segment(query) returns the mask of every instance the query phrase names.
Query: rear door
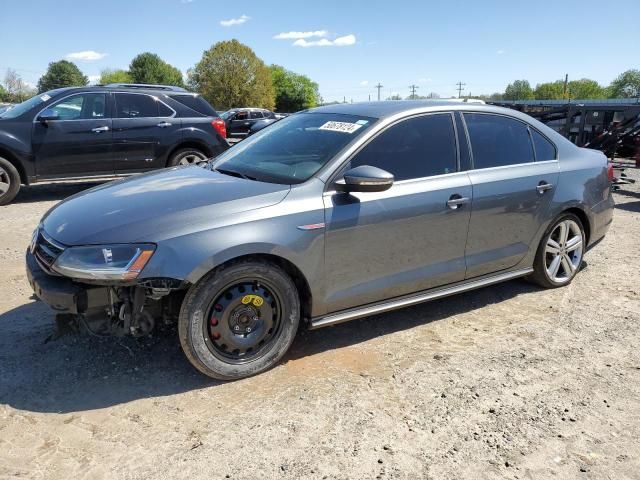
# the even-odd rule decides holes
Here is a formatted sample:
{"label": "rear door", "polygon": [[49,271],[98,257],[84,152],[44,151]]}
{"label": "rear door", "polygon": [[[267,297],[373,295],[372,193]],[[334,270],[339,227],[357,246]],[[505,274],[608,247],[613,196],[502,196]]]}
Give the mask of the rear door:
{"label": "rear door", "polygon": [[510,268],[523,259],[531,247],[531,242],[545,218],[559,178],[559,170],[555,147],[548,139],[525,123],[508,116],[480,113],[463,113],[470,143],[473,168],[469,173],[473,189],[473,202],[466,253],[467,269],[467,279]]}
{"label": "rear door", "polygon": [[[373,193],[341,193],[330,191],[324,194],[326,227],[325,241],[326,257],[326,270],[329,274],[326,302],[329,311],[336,311],[419,291],[445,284],[463,280],[465,276],[465,246],[470,215],[471,187],[467,172],[458,172],[456,140],[451,113],[438,113],[419,116],[404,120],[386,129],[359,151],[343,169],[364,165],[376,166],[394,174],[395,182],[388,191]],[[447,204],[453,199],[459,199],[458,204]]]}
{"label": "rear door", "polygon": [[47,107],[47,114],[55,114],[59,119],[42,122],[36,118],[33,125],[32,146],[35,158],[36,172],[39,179],[99,175],[112,175],[114,170],[112,152],[112,122],[109,111],[108,92],[84,92],[70,95]]}
{"label": "rear door", "polygon": [[176,112],[156,96],[143,93],[118,92],[114,94],[113,140],[114,144],[114,161],[116,173],[131,173],[166,167],[168,149],[175,142],[180,130],[180,119],[176,117]]}

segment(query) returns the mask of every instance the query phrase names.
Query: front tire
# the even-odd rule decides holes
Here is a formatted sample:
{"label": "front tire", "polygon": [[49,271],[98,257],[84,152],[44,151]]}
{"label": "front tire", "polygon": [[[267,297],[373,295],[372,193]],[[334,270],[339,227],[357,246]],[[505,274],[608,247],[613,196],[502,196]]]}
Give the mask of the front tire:
{"label": "front tire", "polygon": [[178,325],[179,335],[182,349],[192,365],[207,376],[221,380],[234,380],[258,374],[274,366],[288,350],[296,334],[300,318],[300,300],[294,283],[282,269],[272,264],[256,261],[243,261],[216,269],[204,277],[188,291],[181,308]]}
{"label": "front tire", "polygon": [[557,288],[570,284],[576,276],[582,265],[583,255],[586,245],[586,237],[581,220],[575,215],[571,213],[565,213],[556,219],[547,230],[540,243],[534,262],[534,273],[529,277],[532,281],[545,288]]}
{"label": "front tire", "polygon": [[4,158],[0,157],[0,206],[8,204],[16,197],[20,189],[21,182],[19,173],[13,164]]}
{"label": "front tire", "polygon": [[203,152],[195,148],[184,148],[176,151],[172,155],[168,162],[168,167],[179,166],[183,166],[196,164],[207,159],[207,155]]}

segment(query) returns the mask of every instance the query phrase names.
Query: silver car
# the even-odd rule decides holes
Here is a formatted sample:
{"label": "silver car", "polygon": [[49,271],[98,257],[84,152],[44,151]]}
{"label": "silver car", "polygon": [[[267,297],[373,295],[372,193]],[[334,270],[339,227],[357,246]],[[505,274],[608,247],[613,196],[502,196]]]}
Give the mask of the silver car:
{"label": "silver car", "polygon": [[612,220],[611,170],[603,153],[579,148],[544,125],[516,111],[483,105],[433,101],[429,102],[388,102],[327,106],[291,115],[258,133],[204,165],[168,169],[100,186],[65,200],[47,213],[35,232],[27,256],[28,276],[36,294],[58,312],[60,321],[72,321],[95,333],[145,335],[158,321],[177,322],[180,341],[187,357],[198,370],[216,379],[236,379],[262,372],[277,363],[289,348],[299,327],[318,328],[526,276],[548,289],[569,284],[581,268],[584,253],[603,238]]}

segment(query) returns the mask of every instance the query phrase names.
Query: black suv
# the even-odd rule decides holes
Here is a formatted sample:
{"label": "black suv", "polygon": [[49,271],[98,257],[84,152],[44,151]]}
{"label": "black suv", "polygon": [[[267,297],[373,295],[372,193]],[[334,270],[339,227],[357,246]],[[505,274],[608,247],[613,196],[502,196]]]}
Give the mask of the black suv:
{"label": "black suv", "polygon": [[155,85],[111,84],[104,86],[61,88],[40,94],[0,114],[0,205],[9,203],[17,194],[21,185],[54,180],[122,176],[164,167],[191,163],[217,155],[228,148],[225,124],[214,109],[200,96],[177,87]]}
{"label": "black suv", "polygon": [[276,115],[272,112],[268,110],[259,108],[237,108],[235,109],[231,109],[221,114],[221,118],[225,121],[227,133],[229,137],[245,137],[249,135],[251,127],[257,122],[266,119],[276,119]]}

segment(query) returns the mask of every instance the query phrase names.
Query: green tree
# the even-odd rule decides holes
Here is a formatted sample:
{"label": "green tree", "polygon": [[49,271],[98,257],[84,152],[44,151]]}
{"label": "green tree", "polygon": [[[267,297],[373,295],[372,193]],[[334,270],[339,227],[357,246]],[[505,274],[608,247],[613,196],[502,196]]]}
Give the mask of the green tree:
{"label": "green tree", "polygon": [[182,72],[177,68],[165,62],[157,55],[149,52],[145,52],[136,56],[130,63],[128,74],[134,83],[151,84],[168,85],[183,86],[183,81]]}
{"label": "green tree", "polygon": [[205,98],[217,108],[222,109],[228,109],[234,107],[259,107],[273,109],[275,104],[275,96],[270,70],[255,54],[250,48],[236,40],[236,39],[216,43],[209,49],[203,52],[202,58],[189,73],[189,82],[191,87],[202,94]]}
{"label": "green tree", "polygon": [[15,103],[19,103],[31,97],[37,93],[35,89],[22,80],[20,76],[15,70],[7,69],[4,79],[4,87],[6,91],[4,98],[5,101]]}
{"label": "green tree", "polygon": [[314,107],[318,104],[319,98],[318,84],[312,81],[306,76],[295,73],[277,65],[270,65],[270,70],[275,96],[275,107],[277,111],[284,112],[294,112],[305,109]]}
{"label": "green tree", "polygon": [[0,86],[0,102],[7,102],[9,97],[9,94],[5,88],[1,85]]}
{"label": "green tree", "polygon": [[101,75],[98,83],[104,85],[112,83],[132,83],[131,77],[127,71],[119,69],[105,69],[101,71]]}
{"label": "green tree", "polygon": [[533,91],[528,81],[526,80],[517,80],[507,86],[505,90],[504,97],[505,100],[529,100],[534,99]]}
{"label": "green tree", "polygon": [[632,69],[624,72],[617,77],[611,84],[608,90],[609,96],[612,98],[621,98],[640,97],[640,70],[636,69]]}
{"label": "green tree", "polygon": [[564,83],[561,79],[556,81],[537,84],[534,93],[535,99],[540,100],[556,100],[563,99],[564,87]]}
{"label": "green tree", "polygon": [[576,80],[568,82],[568,89],[570,97],[574,99],[597,99],[606,97],[606,89],[599,85],[597,81],[585,78],[582,79]]}
{"label": "green tree", "polygon": [[38,91],[41,92],[57,88],[75,86],[84,86],[88,84],[88,79],[79,69],[75,64],[66,60],[61,60],[49,64],[47,71],[38,81]]}

